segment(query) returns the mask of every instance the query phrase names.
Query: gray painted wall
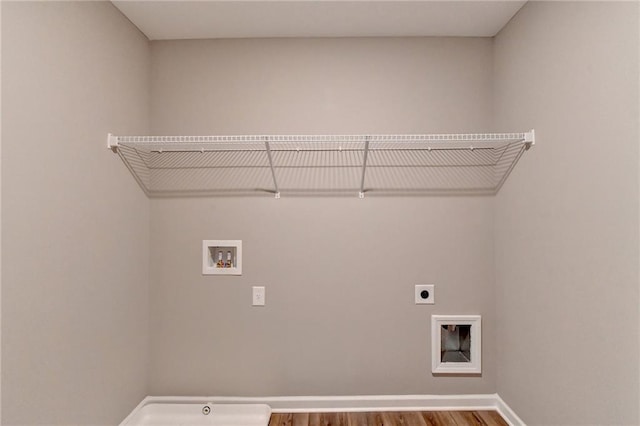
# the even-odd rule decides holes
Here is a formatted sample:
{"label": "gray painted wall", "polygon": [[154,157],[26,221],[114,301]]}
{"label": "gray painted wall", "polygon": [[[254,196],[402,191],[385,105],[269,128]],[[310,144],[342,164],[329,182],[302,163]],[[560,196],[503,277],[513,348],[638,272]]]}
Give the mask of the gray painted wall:
{"label": "gray painted wall", "polygon": [[528,424],[639,424],[638,409],[638,253],[638,137],[638,3],[529,2],[497,37],[495,43],[495,111],[497,128],[535,127],[540,143],[526,155],[496,198],[495,218],[497,322],[497,391]]}
{"label": "gray painted wall", "polygon": [[[156,199],[151,202],[151,348],[150,393],[154,395],[287,395],[495,393],[495,374],[492,197],[398,197],[358,199],[354,197],[246,198]],[[488,39],[329,39],[152,42],[152,133],[160,134],[459,132],[488,130],[491,118],[492,42]],[[483,314],[483,377],[433,377],[430,371],[430,315],[436,313]],[[201,241],[205,239],[243,239],[243,275],[239,277],[201,276]],[[436,306],[414,306],[414,284],[436,283]],[[251,285],[266,285],[266,308],[251,308]]]}
{"label": "gray painted wall", "polygon": [[158,134],[219,134],[302,133],[306,134],[459,132],[488,130],[491,123],[492,43],[489,38],[326,38],[322,39],[255,39],[152,42],[151,129]]}
{"label": "gray painted wall", "polygon": [[148,285],[149,203],[117,156],[106,150],[106,133],[138,133],[148,131],[149,42],[109,2],[30,3],[2,2],[2,209],[2,365],[2,423],[6,425],[29,424],[90,425],[118,424],[146,394],[148,347]]}
{"label": "gray painted wall", "polygon": [[[108,3],[2,3],[2,207],[2,424],[117,424],[145,394],[244,395],[465,393],[498,392],[530,424],[638,424],[638,258],[638,5],[530,2],[496,39],[256,40],[153,42],[150,58],[148,41]],[[103,147],[106,132],[183,134],[521,131],[535,126],[540,143],[525,155],[498,197],[274,198],[214,198],[158,200],[147,201],[118,158]],[[429,372],[429,316],[433,313],[479,313],[483,315],[483,377],[435,378]],[[201,239],[243,239],[245,256],[243,277],[203,277],[200,273]],[[436,283],[437,305],[414,306],[413,284]],[[251,308],[251,285],[267,286],[267,307]],[[570,357],[557,349],[570,348]]]}

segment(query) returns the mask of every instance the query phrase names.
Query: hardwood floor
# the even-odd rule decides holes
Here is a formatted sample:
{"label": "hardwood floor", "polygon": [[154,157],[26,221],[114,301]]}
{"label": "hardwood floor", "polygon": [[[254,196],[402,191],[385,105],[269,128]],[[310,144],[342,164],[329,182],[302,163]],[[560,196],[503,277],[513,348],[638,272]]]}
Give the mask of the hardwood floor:
{"label": "hardwood floor", "polygon": [[346,413],[342,412],[334,413],[272,413],[269,426],[468,426],[509,426],[496,411],[430,411],[428,412],[354,412]]}

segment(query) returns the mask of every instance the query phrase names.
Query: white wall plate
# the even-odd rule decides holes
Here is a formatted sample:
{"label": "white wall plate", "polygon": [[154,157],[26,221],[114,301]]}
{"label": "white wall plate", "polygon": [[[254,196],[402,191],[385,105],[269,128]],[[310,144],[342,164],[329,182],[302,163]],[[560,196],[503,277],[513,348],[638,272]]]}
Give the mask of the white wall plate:
{"label": "white wall plate", "polygon": [[432,283],[428,285],[415,285],[415,304],[435,304],[435,287]]}

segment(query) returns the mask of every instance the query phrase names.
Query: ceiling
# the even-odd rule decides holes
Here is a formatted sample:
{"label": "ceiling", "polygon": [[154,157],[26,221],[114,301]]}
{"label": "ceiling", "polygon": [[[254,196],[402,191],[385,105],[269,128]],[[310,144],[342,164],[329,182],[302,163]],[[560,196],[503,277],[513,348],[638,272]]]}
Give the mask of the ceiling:
{"label": "ceiling", "polygon": [[499,1],[396,1],[352,1],[344,0],[336,1],[314,0],[272,1],[268,0],[254,1],[235,0],[231,1],[117,1],[112,3],[151,40],[226,38],[306,37],[456,36],[489,37],[496,35],[500,30],[526,2],[509,0]]}

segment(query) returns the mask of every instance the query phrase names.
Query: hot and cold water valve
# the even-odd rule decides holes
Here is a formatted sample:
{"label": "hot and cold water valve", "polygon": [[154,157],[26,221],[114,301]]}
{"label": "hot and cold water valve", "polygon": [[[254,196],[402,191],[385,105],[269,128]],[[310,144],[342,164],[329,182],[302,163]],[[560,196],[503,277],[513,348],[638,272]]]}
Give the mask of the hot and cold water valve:
{"label": "hot and cold water valve", "polygon": [[203,240],[203,256],[202,271],[203,275],[242,275],[242,240]]}

